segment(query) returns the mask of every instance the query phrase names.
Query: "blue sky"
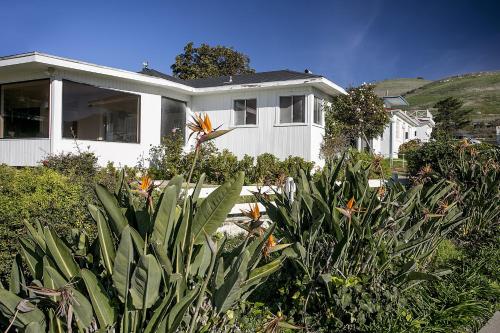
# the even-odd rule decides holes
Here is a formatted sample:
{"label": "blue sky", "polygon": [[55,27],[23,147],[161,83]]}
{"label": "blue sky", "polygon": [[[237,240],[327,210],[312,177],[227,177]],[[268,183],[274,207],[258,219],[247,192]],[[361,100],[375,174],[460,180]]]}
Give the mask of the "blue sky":
{"label": "blue sky", "polygon": [[404,1],[361,0],[337,1],[280,1],[274,0],[258,1],[191,1],[103,1],[47,1],[0,0],[0,56],[36,50],[47,53],[130,70],[140,70],[142,61],[148,60],[151,67],[168,73],[175,57],[188,41],[231,46],[247,54],[251,60],[251,66],[260,71],[288,68],[301,71],[307,68],[345,86],[389,78],[421,76],[432,79],[473,71],[500,70],[500,1],[487,0],[465,1]]}

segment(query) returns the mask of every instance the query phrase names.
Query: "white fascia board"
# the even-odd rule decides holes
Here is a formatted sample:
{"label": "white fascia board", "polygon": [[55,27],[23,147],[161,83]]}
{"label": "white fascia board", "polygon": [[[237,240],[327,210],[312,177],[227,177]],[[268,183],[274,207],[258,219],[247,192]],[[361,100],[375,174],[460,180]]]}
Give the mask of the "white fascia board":
{"label": "white fascia board", "polygon": [[195,88],[194,94],[211,94],[221,92],[229,92],[253,89],[258,89],[281,88],[297,86],[313,86],[331,95],[347,94],[343,88],[324,78],[313,78],[311,79],[305,79],[281,81],[276,81],[260,83],[245,84],[200,88]]}
{"label": "white fascia board", "polygon": [[319,78],[268,82],[262,83],[223,86],[200,88],[196,88],[161,78],[154,77],[147,75],[119,69],[93,64],[71,59],[35,52],[0,58],[0,67],[33,63],[37,63],[45,65],[49,67],[60,68],[86,72],[139,82],[140,83],[168,88],[190,95],[207,94],[222,92],[228,92],[255,89],[264,89],[308,85],[314,86],[330,95],[347,94],[343,88],[323,77]]}
{"label": "white fascia board", "polygon": [[167,80],[129,71],[103,66],[84,62],[35,52],[36,53],[23,54],[4,58],[0,58],[0,67],[15,65],[19,65],[31,63],[36,63],[45,65],[49,67],[59,68],[86,72],[139,82],[140,83],[168,88],[188,94],[193,92],[195,88]]}

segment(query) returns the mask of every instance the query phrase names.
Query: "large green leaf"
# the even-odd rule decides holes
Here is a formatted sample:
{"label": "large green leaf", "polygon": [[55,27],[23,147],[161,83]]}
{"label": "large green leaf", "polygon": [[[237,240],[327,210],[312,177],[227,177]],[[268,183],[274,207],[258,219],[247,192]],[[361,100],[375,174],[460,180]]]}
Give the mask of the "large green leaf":
{"label": "large green leaf", "polygon": [[37,253],[36,246],[26,238],[19,238],[20,245],[22,254],[25,260],[25,262],[32,276],[37,279],[40,279],[42,275],[42,259],[41,254]]}
{"label": "large green leaf", "polygon": [[167,316],[160,326],[160,328],[165,328],[162,330],[157,330],[163,332],[175,332],[179,326],[187,311],[195,299],[198,294],[199,290],[199,286],[197,286],[191,290],[172,307]]}
{"label": "large green leaf", "polygon": [[91,214],[97,225],[98,238],[101,252],[102,258],[103,263],[109,275],[112,274],[115,256],[115,250],[110,229],[104,216],[100,209],[93,205],[89,205],[89,210]]}
{"label": "large green leaf", "polygon": [[37,308],[31,303],[22,299],[13,293],[9,291],[4,289],[0,289],[0,311],[4,317],[9,320],[13,317],[16,312],[18,306],[21,301],[26,302],[22,307],[33,309],[27,312],[19,311],[17,313],[16,319],[14,320],[13,325],[20,328],[24,328],[31,323],[37,323],[40,325],[41,331],[45,331],[45,317],[42,311]]}
{"label": "large green leaf", "polygon": [[141,256],[132,276],[131,283],[130,293],[134,307],[138,309],[150,308],[158,298],[161,279],[161,268],[157,260],[152,254],[150,254]]}
{"label": "large green leaf", "polygon": [[25,290],[26,283],[22,269],[21,263],[21,259],[19,254],[18,253],[12,263],[11,272],[11,273],[9,277],[9,290],[15,294],[19,295],[21,291],[21,290]]}
{"label": "large green leaf", "polygon": [[62,272],[65,277],[69,280],[76,276],[79,272],[79,268],[72,256],[71,251],[53,231],[46,226],[44,229],[44,235],[47,246],[48,251],[51,257],[57,265],[57,268]]}
{"label": "large green leaf", "polygon": [[128,291],[130,287],[130,279],[132,268],[134,264],[134,247],[130,231],[130,227],[127,226],[122,233],[121,238],[115,258],[112,276],[113,283],[116,289],[118,296],[123,303],[128,296]]}
{"label": "large green leaf", "polygon": [[177,186],[169,186],[164,189],[158,209],[153,218],[154,222],[153,231],[151,237],[153,242],[166,250],[167,249],[171,234],[174,227],[176,214],[177,196]]}
{"label": "large green leaf", "polygon": [[93,306],[94,312],[96,315],[100,325],[101,329],[111,327],[115,323],[116,319],[116,315],[115,310],[112,305],[112,301],[106,293],[102,284],[92,272],[86,269],[81,269],[81,275],[85,284]]}
{"label": "large green leaf", "polygon": [[250,258],[249,251],[245,250],[238,260],[232,265],[225,281],[215,292],[213,296],[213,300],[219,314],[226,312],[238,300],[241,295],[241,286],[247,277],[247,269]]}
{"label": "large green leaf", "polygon": [[[74,299],[73,305],[73,309],[76,319],[78,326],[84,329],[88,328],[92,323],[93,319],[93,315],[92,306],[88,299],[79,291],[71,286]],[[64,278],[57,270],[47,264],[44,264],[44,268],[52,280],[56,288],[62,288],[68,286],[68,282]]]}
{"label": "large green leaf", "polygon": [[205,234],[212,235],[223,223],[234,205],[239,198],[244,179],[244,173],[240,171],[235,178],[231,179],[212,192],[201,204],[193,219],[192,230],[193,239],[195,240],[195,244],[201,244],[205,242]]}
{"label": "large green leaf", "polygon": [[116,197],[111,194],[103,185],[98,184],[95,190],[98,197],[110,219],[114,231],[119,237],[124,227],[128,225],[128,222],[126,218],[124,213],[118,204]]}

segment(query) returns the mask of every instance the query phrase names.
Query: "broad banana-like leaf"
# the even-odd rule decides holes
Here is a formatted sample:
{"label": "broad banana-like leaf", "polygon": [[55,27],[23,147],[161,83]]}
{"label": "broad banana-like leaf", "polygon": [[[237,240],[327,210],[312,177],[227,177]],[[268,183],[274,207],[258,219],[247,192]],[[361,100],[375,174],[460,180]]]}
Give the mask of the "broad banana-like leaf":
{"label": "broad banana-like leaf", "polygon": [[169,186],[164,189],[158,209],[153,218],[154,223],[151,238],[153,243],[159,245],[166,251],[175,222],[177,199],[177,190],[176,186]]}
{"label": "broad banana-like leaf", "polygon": [[68,280],[72,279],[74,277],[79,274],[79,269],[77,264],[72,256],[71,251],[53,231],[47,227],[45,227],[44,230],[45,241],[47,245],[47,249],[50,256],[54,261],[56,263],[58,268]]}
{"label": "broad banana-like leaf", "polygon": [[199,277],[203,277],[210,264],[211,259],[211,255],[210,250],[206,245],[203,245],[196,254],[194,258],[194,260],[190,267],[190,274],[194,276],[195,275]]}
{"label": "broad banana-like leaf", "polygon": [[205,241],[205,234],[211,235],[221,226],[224,221],[239,197],[244,179],[244,173],[240,172],[235,178],[231,179],[219,187],[214,191],[202,202],[193,219],[192,230],[192,237],[195,241],[195,244],[203,244]]}
{"label": "broad banana-like leaf", "polygon": [[221,287],[214,292],[213,299],[218,314],[224,313],[238,300],[241,294],[241,284],[246,280],[248,263],[250,259],[250,254],[246,249],[241,256],[231,267],[226,280],[224,282]]}
{"label": "broad banana-like leaf", "polygon": [[[56,333],[63,333],[64,331],[62,322],[60,318],[56,316],[54,310],[50,308],[49,313],[49,331]],[[43,260],[44,264],[43,275],[43,286],[52,290],[58,289],[55,284],[48,271],[46,268],[50,266],[48,257],[44,256]],[[53,302],[57,301],[57,296],[52,296],[51,298]]]}
{"label": "broad banana-like leaf", "polygon": [[19,238],[20,245],[23,256],[26,264],[32,276],[36,279],[41,279],[42,275],[42,269],[43,267],[42,262],[42,258],[38,252],[37,254],[36,246],[26,238]]}
{"label": "broad banana-like leaf", "polygon": [[[77,325],[84,330],[90,327],[92,323],[93,319],[93,315],[92,306],[88,299],[79,291],[73,288],[72,289],[73,296],[75,300],[72,304],[74,313],[76,318]],[[56,269],[52,267],[47,265],[44,269],[46,269],[50,277],[53,281],[56,288],[62,288],[68,285],[68,283],[60,273]]]}
{"label": "broad banana-like leaf", "polygon": [[25,289],[26,284],[24,275],[22,271],[21,260],[21,258],[19,254],[17,254],[14,259],[12,263],[11,269],[11,273],[9,277],[9,291],[13,292],[14,294],[19,295],[21,291],[27,292]]}
{"label": "broad banana-like leaf", "polygon": [[193,203],[195,203],[197,202],[206,177],[206,174],[204,173],[200,176],[198,181],[195,187],[191,196],[191,199]]}
{"label": "broad banana-like leaf", "polygon": [[[19,297],[13,293],[9,291],[4,289],[0,289],[0,311],[4,317],[9,320],[15,316],[13,315],[17,312],[17,315],[13,323],[14,327],[25,328],[31,323],[39,323],[42,333],[45,329],[45,317],[42,311],[33,304]],[[17,311],[17,309],[22,301],[22,309],[32,309],[29,311]]]}
{"label": "broad banana-like leaf", "polygon": [[151,253],[140,257],[139,261],[132,276],[130,292],[132,303],[136,309],[150,308],[158,298],[161,279],[161,268],[155,257]]}
{"label": "broad banana-like leaf", "polygon": [[91,214],[97,225],[98,238],[101,252],[102,260],[105,268],[110,276],[113,270],[114,261],[115,255],[115,250],[110,229],[104,216],[100,209],[93,205],[89,205],[89,210]]}
{"label": "broad banana-like leaf", "polygon": [[128,296],[128,291],[130,287],[130,277],[132,273],[132,269],[134,264],[134,247],[130,233],[130,227],[128,226],[124,228],[115,258],[112,277],[113,282],[119,298],[123,303]]}
{"label": "broad banana-like leaf", "polygon": [[176,187],[176,191],[177,197],[179,197],[184,179],[182,175],[176,175],[168,182],[168,186],[174,186]]}
{"label": "broad banana-like leaf", "polygon": [[285,258],[281,257],[267,264],[257,268],[251,271],[246,281],[242,283],[243,286],[254,285],[252,284],[258,283],[264,278],[279,270],[284,259]]}
{"label": "broad banana-like leaf", "polygon": [[201,287],[197,286],[188,292],[180,301],[175,304],[169,312],[167,316],[160,326],[160,328],[167,328],[162,330],[160,329],[157,331],[162,332],[169,332],[167,333],[175,332],[179,326],[187,311],[195,299],[198,294],[200,288]]}
{"label": "broad banana-like leaf", "polygon": [[24,219],[23,223],[27,229],[29,234],[31,237],[41,249],[45,252],[46,250],[46,246],[44,237],[43,232],[43,230],[36,230],[30,223],[25,220]]}
{"label": "broad banana-like leaf", "polygon": [[124,213],[118,204],[116,197],[111,194],[107,189],[107,188],[100,184],[98,184],[95,190],[98,197],[110,219],[112,223],[113,230],[116,235],[120,236],[122,231],[124,227],[128,225],[128,222],[126,218]]}
{"label": "broad banana-like leaf", "polygon": [[93,308],[99,322],[101,329],[111,327],[116,321],[116,313],[114,308],[113,308],[111,300],[105,291],[103,286],[94,274],[90,271],[86,269],[81,269],[81,275],[85,284],[92,303]]}

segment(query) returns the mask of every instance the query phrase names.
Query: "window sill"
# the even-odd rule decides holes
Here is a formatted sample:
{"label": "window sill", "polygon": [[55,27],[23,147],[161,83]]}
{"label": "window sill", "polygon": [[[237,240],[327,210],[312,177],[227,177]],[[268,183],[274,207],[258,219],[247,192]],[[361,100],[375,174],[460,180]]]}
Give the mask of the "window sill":
{"label": "window sill", "polygon": [[323,129],[325,128],[324,125],[313,123],[312,122],[312,126]]}
{"label": "window sill", "polygon": [[306,123],[276,123],[275,122],[274,127],[288,127],[303,126],[307,126],[310,124]]}
{"label": "window sill", "polygon": [[140,145],[140,142],[129,142],[115,141],[97,140],[84,139],[72,138],[64,138],[63,136],[62,140],[65,141],[73,141],[82,142],[97,143],[95,142],[104,143],[125,144]]}
{"label": "window sill", "polygon": [[260,126],[257,124],[255,124],[250,125],[234,125],[230,126],[231,129],[242,128],[257,128]]}

